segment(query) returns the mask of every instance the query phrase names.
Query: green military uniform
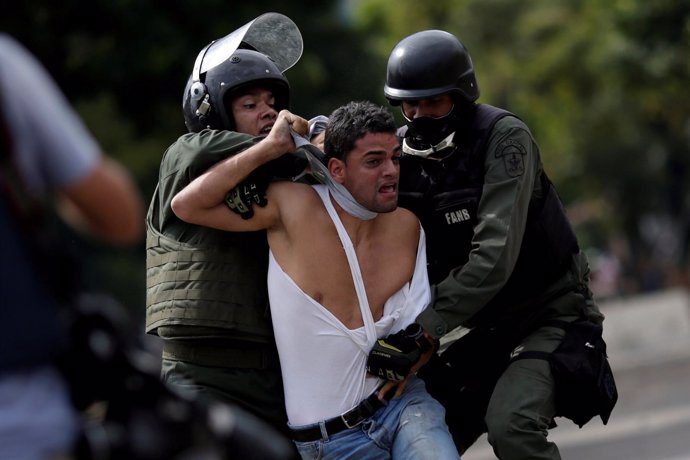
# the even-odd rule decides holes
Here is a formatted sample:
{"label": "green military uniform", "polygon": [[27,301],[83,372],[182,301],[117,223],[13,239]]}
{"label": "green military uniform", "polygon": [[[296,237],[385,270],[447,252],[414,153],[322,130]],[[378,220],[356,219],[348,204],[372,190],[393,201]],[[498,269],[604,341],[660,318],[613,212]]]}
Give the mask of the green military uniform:
{"label": "green military uniform", "polygon": [[158,183],[147,214],[147,289],[146,332],[164,338],[162,374],[165,381],[197,390],[210,397],[237,404],[282,429],[286,423],[282,383],[270,318],[266,281],[268,250],[265,232],[235,233],[220,231],[183,222],[175,216],[170,206],[172,198],[192,180],[216,163],[255,144],[260,138],[234,132],[207,129],[197,133],[186,133],[167,149],[161,164]]}
{"label": "green military uniform", "polygon": [[[433,301],[416,319],[426,331],[439,338],[459,326],[494,331],[497,338],[518,346],[514,353],[530,350],[551,352],[558,346],[564,334],[562,329],[540,326],[545,320],[558,319],[569,321],[586,316],[600,323],[604,319],[593,302],[588,287],[588,267],[584,256],[580,253],[554,190],[544,174],[538,147],[526,125],[512,114],[506,113],[494,124],[456,133],[457,151],[443,161],[422,161],[412,158],[401,164],[401,205],[414,210],[424,225],[429,243],[429,269]],[[553,378],[547,360],[523,359],[514,362],[502,373],[491,396],[485,418],[489,439],[497,456],[502,459],[560,459],[557,447],[546,440],[545,435],[555,415]],[[463,452],[481,432],[476,432],[456,443]],[[483,142],[476,142],[483,130],[489,132]],[[459,417],[463,417],[463,408],[458,406]]]}

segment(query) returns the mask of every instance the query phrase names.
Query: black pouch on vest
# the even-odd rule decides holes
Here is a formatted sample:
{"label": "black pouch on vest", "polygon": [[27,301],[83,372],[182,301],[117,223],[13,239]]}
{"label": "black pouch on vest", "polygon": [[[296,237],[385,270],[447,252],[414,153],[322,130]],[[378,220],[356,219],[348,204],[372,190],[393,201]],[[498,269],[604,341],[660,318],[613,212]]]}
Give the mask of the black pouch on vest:
{"label": "black pouch on vest", "polygon": [[556,407],[557,415],[565,417],[577,424],[580,428],[595,416],[599,415],[603,423],[607,423],[618,398],[617,389],[612,371],[608,361],[605,342],[602,336],[602,326],[587,320],[579,320],[569,322],[554,320],[545,323],[543,326],[559,327],[565,330],[565,335],[560,345],[551,353],[532,351],[522,352],[511,360],[537,358],[549,361],[555,382]]}

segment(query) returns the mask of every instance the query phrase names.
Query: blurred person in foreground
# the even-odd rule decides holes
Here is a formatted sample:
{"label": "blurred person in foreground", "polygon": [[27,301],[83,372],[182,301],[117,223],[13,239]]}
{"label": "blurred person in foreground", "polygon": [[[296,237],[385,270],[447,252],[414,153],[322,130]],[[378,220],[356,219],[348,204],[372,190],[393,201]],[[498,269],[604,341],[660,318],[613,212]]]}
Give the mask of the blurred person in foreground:
{"label": "blurred person in foreground", "polygon": [[[266,230],[269,247],[268,287],[274,328],[282,368],[290,433],[304,459],[459,459],[445,421],[443,407],[428,394],[421,380],[411,375],[403,390],[387,396],[380,391],[386,380],[367,373],[367,356],[380,338],[404,329],[429,300],[423,232],[417,218],[408,210],[397,208],[398,161],[400,152],[393,115],[386,109],[364,101],[347,103],[331,113],[325,135],[325,164],[312,163],[324,171],[325,184],[312,185],[286,181],[272,182],[267,189],[265,206],[256,206],[253,217],[246,219],[228,209],[223,197],[257,168],[295,149],[293,132],[305,133],[307,121],[287,111],[282,111],[267,137],[247,150],[214,166],[178,193],[171,204],[175,213],[185,221],[232,232]],[[428,343],[427,359],[433,349]]]}
{"label": "blurred person in foreground", "polygon": [[0,238],[4,252],[0,262],[0,323],[5,328],[0,338],[0,458],[16,460],[46,460],[69,455],[79,435],[79,416],[71,400],[68,383],[56,364],[67,351],[69,342],[62,318],[72,298],[76,275],[60,256],[68,242],[55,237],[51,225],[52,211],[58,211],[68,225],[101,242],[119,247],[132,246],[142,240],[144,209],[139,192],[127,172],[117,163],[102,154],[101,149],[43,67],[22,45],[8,35],[0,34],[0,212]]}
{"label": "blurred person in foreground", "polygon": [[[556,415],[563,415],[558,398],[577,398],[555,382],[550,357],[576,322],[598,332],[600,341],[603,318],[589,291],[589,268],[555,189],[544,171],[537,144],[525,123],[510,112],[476,101],[480,94],[467,48],[451,33],[427,29],[404,38],[393,49],[388,60],[384,94],[391,104],[400,107],[407,124],[398,131],[402,141],[400,204],[417,214],[426,232],[432,300],[416,319],[429,336],[439,340],[460,326],[471,330],[420,371],[431,393],[446,405],[448,422],[459,450],[463,452],[485,431],[498,459],[560,459],[558,447],[546,438]],[[574,355],[578,363],[588,363],[590,358],[583,346],[582,355]],[[611,378],[602,390],[610,392],[607,404],[614,398]],[[612,407],[597,408],[605,423]],[[600,404],[585,397],[582,406]]]}

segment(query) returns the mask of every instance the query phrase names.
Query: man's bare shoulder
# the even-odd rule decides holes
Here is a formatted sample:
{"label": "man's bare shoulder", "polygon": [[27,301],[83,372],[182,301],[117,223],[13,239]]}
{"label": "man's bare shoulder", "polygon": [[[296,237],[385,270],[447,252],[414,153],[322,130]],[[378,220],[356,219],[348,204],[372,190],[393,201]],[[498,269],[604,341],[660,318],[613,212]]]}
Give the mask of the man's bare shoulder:
{"label": "man's bare shoulder", "polygon": [[[293,245],[298,241],[304,241],[303,235],[309,235],[315,226],[320,225],[324,218],[328,220],[328,215],[318,194],[314,188],[307,184],[288,181],[277,181],[272,183],[268,190],[267,198],[269,204],[273,203],[276,208],[277,216],[276,224],[269,233],[269,243],[276,254],[281,253],[286,244]],[[282,240],[278,239],[282,234]]]}
{"label": "man's bare shoulder", "polygon": [[411,211],[405,208],[399,207],[391,213],[393,218],[397,221],[399,225],[402,225],[406,228],[419,228],[420,224],[418,219],[416,215]]}
{"label": "man's bare shoulder", "polygon": [[281,197],[287,196],[294,197],[304,197],[317,196],[316,192],[311,185],[303,183],[286,180],[280,180],[278,181],[272,182],[270,187],[271,193]]}
{"label": "man's bare shoulder", "polygon": [[406,238],[410,240],[410,242],[415,242],[418,240],[421,226],[419,221],[415,214],[409,210],[404,208],[399,207],[389,213],[383,214],[380,216],[385,216],[385,231],[396,238]]}
{"label": "man's bare shoulder", "polygon": [[278,205],[282,215],[287,209],[292,214],[297,214],[313,208],[317,202],[320,203],[320,199],[317,193],[310,184],[287,181],[277,181],[272,183],[268,190],[268,197],[269,203],[273,200]]}

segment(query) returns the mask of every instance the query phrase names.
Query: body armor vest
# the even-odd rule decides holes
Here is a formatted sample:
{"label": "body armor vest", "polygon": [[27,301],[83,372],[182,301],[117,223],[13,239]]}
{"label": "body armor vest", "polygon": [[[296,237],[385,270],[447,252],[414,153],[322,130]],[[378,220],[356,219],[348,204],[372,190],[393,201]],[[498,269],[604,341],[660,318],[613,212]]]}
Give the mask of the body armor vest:
{"label": "body armor vest", "polygon": [[185,134],[170,149],[161,165],[160,177],[146,216],[147,237],[146,278],[147,276],[146,331],[155,335],[161,326],[190,326],[203,329],[196,338],[205,339],[222,338],[257,343],[274,344],[267,292],[268,245],[265,231],[251,232],[227,232],[186,223],[177,218],[170,207],[171,198],[189,182],[188,176],[196,176],[229,155],[248,148],[257,141],[251,136],[225,131],[205,131],[201,134]]}
{"label": "body armor vest", "polygon": [[[509,112],[482,103],[477,107],[471,126],[458,131],[455,137],[456,151],[441,161],[423,160],[405,155],[401,160],[400,206],[412,210],[419,218],[427,234],[427,252],[430,282],[435,285],[448,276],[453,269],[460,268],[468,261],[475,226],[478,221],[477,211],[484,181],[484,164],[488,139],[495,123],[505,116],[515,116]],[[529,208],[526,227],[518,259],[511,275],[504,286],[490,302],[471,318],[471,326],[481,325],[501,315],[500,310],[533,298],[564,274],[570,265],[572,254],[579,250],[575,236],[554,187],[543,171],[541,175],[542,194],[538,197],[533,196]]]}
{"label": "body armor vest", "polygon": [[253,341],[271,343],[273,334],[269,312],[266,282],[268,258],[268,248],[265,232],[243,233],[232,233],[202,228],[198,233],[199,237],[193,245],[173,240],[158,232],[147,217],[147,294],[146,331],[152,334],[157,327],[178,325],[195,326],[232,330],[235,337],[251,337]]}

